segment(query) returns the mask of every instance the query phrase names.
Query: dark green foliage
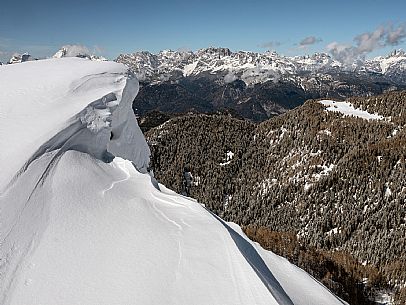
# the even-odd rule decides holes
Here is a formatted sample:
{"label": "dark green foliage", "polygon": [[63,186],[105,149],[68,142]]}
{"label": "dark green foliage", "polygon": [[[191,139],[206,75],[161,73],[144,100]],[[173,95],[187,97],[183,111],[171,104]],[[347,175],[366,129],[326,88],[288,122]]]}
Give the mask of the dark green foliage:
{"label": "dark green foliage", "polygon": [[[192,189],[192,195],[221,217],[245,226],[250,225],[265,226],[274,231],[293,232],[306,247],[350,253],[359,263],[363,262],[375,266],[386,278],[388,283],[397,289],[406,283],[406,156],[406,91],[389,93],[374,97],[349,99],[352,104],[373,113],[378,113],[388,118],[380,121],[370,121],[326,111],[320,103],[310,100],[300,107],[257,125],[222,115],[193,115],[172,119],[147,133],[153,152],[153,162],[158,180],[169,187],[179,191],[184,163],[190,163],[192,174],[200,178],[200,183]],[[234,153],[233,159],[226,165],[228,150]]]}
{"label": "dark green foliage", "polygon": [[[236,174],[242,166],[241,161],[245,147],[242,143],[249,143],[251,139],[251,134],[256,126],[246,121],[235,119],[229,116],[219,115],[201,115],[177,117],[167,122],[163,125],[148,132],[147,136],[152,152],[152,166],[159,181],[177,191],[181,191],[181,182],[183,167],[188,163],[191,167],[191,171],[198,183],[192,190],[192,196],[196,198],[207,198],[203,201],[213,211],[218,214],[222,214],[224,202],[227,194],[235,193],[234,189]],[[226,163],[226,151],[232,151],[235,155],[231,163],[222,167],[221,163]]]}
{"label": "dark green foliage", "polygon": [[160,125],[167,121],[171,118],[171,116],[163,112],[157,111],[152,111],[145,114],[145,115],[140,118],[138,118],[138,123],[141,129],[144,133],[151,129]]}
{"label": "dark green foliage", "polygon": [[[258,227],[251,225],[244,228],[245,234],[252,240],[260,243],[262,247],[284,257],[310,274],[321,281],[324,285],[351,304],[375,304],[370,300],[376,291],[375,287],[385,288],[386,286],[382,277],[378,270],[372,266],[368,265],[365,266],[357,262],[352,256],[345,252],[341,251],[326,251],[307,246],[299,242],[295,234],[288,232],[279,232],[273,231],[265,227]],[[368,283],[364,280],[368,277]]]}

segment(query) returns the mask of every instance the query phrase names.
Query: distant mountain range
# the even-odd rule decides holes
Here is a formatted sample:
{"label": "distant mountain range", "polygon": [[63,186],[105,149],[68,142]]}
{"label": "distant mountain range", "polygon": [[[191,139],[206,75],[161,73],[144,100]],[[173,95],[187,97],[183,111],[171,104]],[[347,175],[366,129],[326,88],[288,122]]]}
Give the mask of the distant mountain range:
{"label": "distant mountain range", "polygon": [[[141,83],[140,91],[133,103],[134,112],[141,117],[147,116],[152,111],[159,111],[169,114],[190,112],[207,113],[226,111],[253,121],[262,121],[303,104],[307,99],[330,98],[342,100],[352,96],[372,96],[387,92],[406,89],[406,53],[401,50],[396,50],[386,56],[380,56],[369,60],[359,61],[349,65],[339,61],[325,53],[317,53],[310,56],[301,56],[289,57],[280,55],[275,52],[256,53],[243,51],[233,52],[226,48],[210,48],[193,51],[164,51],[154,54],[146,51],[119,55],[116,61],[127,65],[137,76]],[[74,56],[97,60],[107,60],[100,56],[93,55],[87,48],[73,45],[65,45],[53,57],[57,58]],[[7,63],[18,63],[37,59],[27,53],[14,55]]]}
{"label": "distant mountain range", "polygon": [[[87,48],[79,46],[73,45],[65,45],[60,48],[51,58],[73,57],[88,58],[86,59],[101,61],[106,61],[107,59],[101,56],[96,55],[91,53]],[[7,64],[13,64],[20,63],[28,61],[34,61],[40,59],[34,57],[26,52],[22,54],[17,53],[13,54]],[[0,66],[4,63],[0,62]]]}
{"label": "distant mountain range", "polygon": [[348,65],[344,64],[324,53],[317,53],[311,56],[298,56],[292,57],[282,56],[274,52],[259,53],[242,51],[232,52],[226,48],[206,48],[196,52],[172,51],[162,51],[157,54],[152,54],[144,51],[131,54],[120,54],[116,60],[129,66],[136,74],[142,84],[141,90],[134,103],[134,111],[141,116],[154,109],[170,113],[194,111],[201,112],[211,112],[226,108],[233,109],[243,117],[256,121],[261,121],[302,104],[305,100],[313,98],[329,98],[344,99],[351,96],[369,96],[406,88],[406,53],[400,49],[386,56],[382,56]]}

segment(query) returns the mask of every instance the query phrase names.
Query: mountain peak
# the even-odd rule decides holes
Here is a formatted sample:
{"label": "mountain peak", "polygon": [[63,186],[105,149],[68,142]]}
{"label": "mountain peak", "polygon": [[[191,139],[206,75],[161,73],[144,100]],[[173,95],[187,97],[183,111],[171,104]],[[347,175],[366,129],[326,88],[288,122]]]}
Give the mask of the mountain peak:
{"label": "mountain peak", "polygon": [[394,50],[386,56],[388,57],[386,58],[393,57],[406,57],[406,52],[402,49],[398,49],[396,50],[396,49]]}
{"label": "mountain peak", "polygon": [[231,53],[230,49],[221,47],[207,47],[209,48],[204,48],[197,51],[198,56],[199,55],[201,54],[214,55],[219,57],[230,56],[232,52]]}
{"label": "mountain peak", "polygon": [[87,58],[93,60],[97,60],[104,61],[107,59],[106,58],[92,54],[89,49],[83,46],[79,45],[66,45],[61,47],[52,57],[55,58],[72,57]]}
{"label": "mountain peak", "polygon": [[402,83],[406,82],[405,69],[406,56],[404,51],[396,50],[387,58],[381,57],[358,62],[354,65],[348,65],[336,59],[327,53],[315,53],[311,55],[289,57],[281,55],[274,51],[267,51],[263,53],[244,51],[232,52],[229,48],[219,47],[207,47],[194,52],[190,51],[180,51],[164,50],[155,55],[148,52],[138,52],[131,54],[122,54],[115,60],[129,66],[142,81],[160,83],[167,81],[176,81],[183,77],[190,77],[209,74],[223,82],[225,75],[232,75],[231,79],[239,79],[250,85],[287,78],[291,76],[300,77],[300,75],[312,73],[314,75],[342,72],[361,73],[373,73],[380,74],[385,77],[387,72],[395,70],[398,72],[395,81]]}
{"label": "mountain peak", "polygon": [[8,63],[11,64],[19,63],[29,61],[36,60],[28,53],[26,52],[22,54],[15,53],[10,59]]}

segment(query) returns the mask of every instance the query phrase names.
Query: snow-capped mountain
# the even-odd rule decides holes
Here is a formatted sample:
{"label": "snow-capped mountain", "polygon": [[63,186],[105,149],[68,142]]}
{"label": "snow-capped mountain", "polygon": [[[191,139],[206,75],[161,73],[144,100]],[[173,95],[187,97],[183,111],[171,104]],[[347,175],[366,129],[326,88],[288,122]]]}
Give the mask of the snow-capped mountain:
{"label": "snow-capped mountain", "polygon": [[349,66],[338,61],[324,53],[318,53],[311,56],[297,56],[293,57],[281,56],[274,52],[259,53],[251,52],[233,52],[225,48],[207,48],[196,52],[164,51],[154,54],[147,52],[140,52],[120,55],[116,60],[129,66],[142,82],[140,93],[134,102],[134,110],[141,117],[154,110],[173,113],[193,111],[202,112],[211,112],[227,108],[232,109],[241,116],[256,121],[262,121],[300,105],[308,99],[323,98],[344,99],[351,96],[370,96],[393,90],[406,89],[406,54],[402,51],[396,51],[386,57],[379,57]]}
{"label": "snow-capped mountain", "polygon": [[10,59],[8,63],[11,64],[19,63],[29,61],[35,60],[29,53],[25,53],[21,54],[15,53]]}
{"label": "snow-capped mountain", "polygon": [[75,45],[66,45],[61,47],[53,56],[53,58],[72,57],[87,58],[91,60],[104,61],[108,60],[102,56],[98,56],[94,54],[91,53],[89,49],[83,46]]}
{"label": "snow-capped mountain", "polygon": [[[164,50],[155,55],[148,52],[138,52],[131,54],[120,54],[116,61],[124,63],[130,67],[141,79],[151,82],[161,82],[167,80],[174,80],[181,77],[196,76],[206,73],[223,77],[223,81],[227,83],[239,78],[249,85],[265,82],[271,80],[275,81],[282,77],[289,77],[294,78],[303,74],[314,73],[312,74],[331,72],[350,71],[355,73],[364,72],[391,75],[391,71],[396,71],[404,74],[406,70],[406,54],[402,51],[396,51],[386,57],[378,57],[349,67],[334,59],[330,55],[323,53],[317,53],[310,56],[301,56],[289,57],[280,55],[275,52],[258,53],[241,51],[233,52],[226,48],[207,48],[192,52]],[[406,81],[406,77],[402,77],[403,81]]]}
{"label": "snow-capped mountain", "polygon": [[0,303],[6,305],[65,305],[196,304],[231,305],[244,304],[303,305],[307,304],[334,305],[345,304],[312,277],[286,260],[250,241],[235,224],[225,222],[211,213],[196,201],[179,195],[159,184],[147,172],[150,152],[130,107],[138,91],[138,82],[124,65],[111,62],[100,62],[74,58],[55,58],[18,65],[0,66],[0,110],[7,114],[0,121],[1,148],[0,156]]}
{"label": "snow-capped mountain", "polygon": [[380,56],[368,61],[365,61],[365,67],[370,71],[383,74],[389,78],[403,84],[406,80],[406,52],[402,50],[395,50],[390,54],[384,57]]}

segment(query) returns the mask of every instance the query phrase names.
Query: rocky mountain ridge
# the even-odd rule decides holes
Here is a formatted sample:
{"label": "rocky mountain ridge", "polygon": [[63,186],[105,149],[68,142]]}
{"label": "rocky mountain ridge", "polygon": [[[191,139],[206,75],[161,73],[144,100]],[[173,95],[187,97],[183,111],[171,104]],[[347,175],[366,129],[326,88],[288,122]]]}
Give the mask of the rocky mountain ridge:
{"label": "rocky mountain ridge", "polygon": [[170,113],[194,111],[206,113],[228,108],[236,111],[239,115],[254,121],[262,121],[285,112],[304,103],[306,99],[326,98],[343,99],[353,96],[371,96],[394,90],[406,89],[406,53],[401,50],[393,52],[387,56],[355,63],[350,66],[341,63],[325,53],[319,53],[309,56],[297,56],[293,57],[281,56],[274,52],[257,53],[253,52],[232,52],[226,48],[207,48],[196,52],[172,51],[162,51],[157,54],[146,52],[138,52],[131,54],[122,54],[115,60],[129,66],[137,75],[142,82],[142,86],[133,106],[135,112],[141,116],[155,110]]}
{"label": "rocky mountain ridge", "polygon": [[[386,56],[376,57],[372,59],[354,63],[350,66],[340,62],[326,53],[316,53],[312,55],[288,57],[280,55],[275,52],[260,53],[243,51],[233,52],[226,48],[216,48],[210,47],[196,52],[188,51],[177,51],[165,50],[155,54],[145,51],[119,55],[116,61],[127,64],[137,75],[141,81],[157,83],[178,79],[182,77],[197,76],[203,73],[223,77],[223,83],[229,83],[237,79],[241,79],[248,85],[263,83],[270,80],[275,81],[284,76],[291,77],[293,81],[296,76],[308,74],[316,75],[320,73],[332,72],[336,73],[340,72],[365,73],[381,74],[385,76],[392,77],[395,71],[403,74],[406,70],[406,53],[402,50],[396,50]],[[404,83],[406,79],[402,77],[393,82]]]}

